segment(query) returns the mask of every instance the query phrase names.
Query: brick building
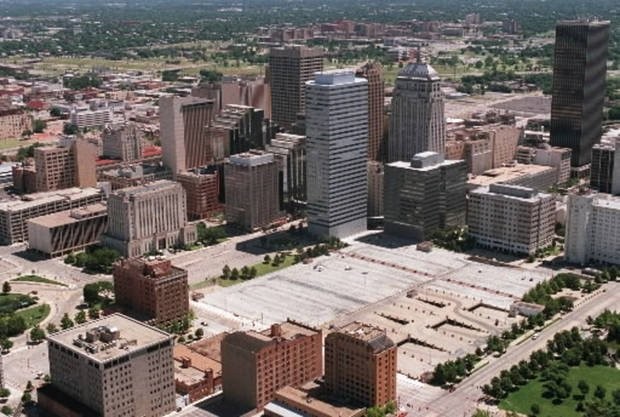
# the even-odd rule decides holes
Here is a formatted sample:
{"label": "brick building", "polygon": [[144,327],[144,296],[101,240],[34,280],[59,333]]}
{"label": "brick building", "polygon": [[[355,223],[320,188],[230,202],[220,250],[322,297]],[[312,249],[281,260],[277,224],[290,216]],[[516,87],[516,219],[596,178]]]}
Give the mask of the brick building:
{"label": "brick building", "polygon": [[222,360],[224,399],[243,407],[261,409],[273,399],[276,391],[288,385],[297,386],[320,377],[322,373],[322,331],[289,320],[281,324],[273,324],[269,330],[261,332],[236,332],[228,335],[222,340],[221,349]]}
{"label": "brick building", "polygon": [[[74,187],[95,187],[97,183],[95,163],[97,156],[97,149],[91,144],[82,140],[76,140],[66,147],[43,147],[34,149],[35,175],[35,187],[37,192],[42,192],[51,191]],[[26,192],[32,192],[36,190],[23,190]]]}
{"label": "brick building", "polygon": [[198,220],[208,218],[220,213],[223,211],[223,205],[219,202],[220,190],[220,177],[219,172],[216,166],[209,166],[192,169],[177,175],[177,182],[181,183],[186,193],[187,199],[187,214],[189,220]]}
{"label": "brick building", "polygon": [[337,332],[331,333],[325,338],[325,388],[338,397],[349,399],[367,407],[383,405],[391,401],[396,402],[397,347],[382,329],[357,322],[352,322],[339,329]]}
{"label": "brick building", "polygon": [[142,258],[131,258],[121,260],[114,264],[113,272],[115,296],[116,302],[120,305],[128,307],[139,315],[146,317],[155,324],[169,324],[187,317],[189,310],[189,292],[187,271],[172,265],[170,260],[149,260]]}

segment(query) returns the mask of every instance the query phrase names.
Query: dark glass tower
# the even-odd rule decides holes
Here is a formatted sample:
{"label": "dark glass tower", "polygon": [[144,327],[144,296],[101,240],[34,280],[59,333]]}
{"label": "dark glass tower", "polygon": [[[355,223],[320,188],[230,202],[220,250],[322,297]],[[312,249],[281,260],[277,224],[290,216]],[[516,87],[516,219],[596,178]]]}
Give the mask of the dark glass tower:
{"label": "dark glass tower", "polygon": [[572,148],[572,166],[579,167],[590,163],[592,146],[600,141],[605,85],[609,21],[566,21],[556,24],[556,33],[552,93],[551,128],[551,145]]}

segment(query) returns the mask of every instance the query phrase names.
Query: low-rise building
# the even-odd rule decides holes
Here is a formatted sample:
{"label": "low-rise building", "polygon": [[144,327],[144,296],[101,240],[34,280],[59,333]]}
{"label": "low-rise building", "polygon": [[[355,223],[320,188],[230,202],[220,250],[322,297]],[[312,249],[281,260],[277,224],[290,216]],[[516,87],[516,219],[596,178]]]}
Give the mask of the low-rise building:
{"label": "low-rise building", "polygon": [[138,315],[157,325],[168,325],[186,318],[189,313],[189,296],[188,275],[186,270],[173,266],[170,260],[135,258],[122,259],[114,264],[113,273],[115,297],[116,303],[129,308]]}
{"label": "low-rise building", "polygon": [[119,159],[125,162],[131,162],[142,159],[143,145],[143,133],[134,122],[126,124],[107,127],[102,134],[102,152],[103,156],[113,159]]}
{"label": "low-rise building", "polygon": [[25,195],[17,199],[7,200],[0,202],[0,243],[9,245],[15,243],[26,241],[28,238],[28,220],[45,215],[59,212],[93,204],[101,201],[103,197],[102,193],[99,189],[91,188],[78,189],[77,187],[57,191],[31,194]]}
{"label": "low-rise building", "polygon": [[550,146],[543,148],[536,148],[535,155],[533,160],[534,164],[553,167],[557,169],[557,184],[564,184],[570,180],[570,173],[571,149],[567,148],[551,147]]}
{"label": "low-rise building", "polygon": [[523,164],[512,164],[499,168],[497,168],[487,171],[480,175],[475,176],[468,178],[467,187],[470,190],[480,187],[489,186],[493,184],[505,184],[516,185],[535,189],[541,191],[546,191],[551,187],[557,184],[558,173],[554,167],[531,164],[527,165]]}
{"label": "low-rise building", "polygon": [[38,217],[28,220],[28,239],[29,249],[37,251],[51,257],[55,257],[82,250],[92,245],[99,243],[101,237],[107,226],[107,207],[101,203],[95,204]]}
{"label": "low-rise building", "polygon": [[552,195],[538,192],[532,188],[503,184],[493,184],[488,187],[481,187],[470,192],[467,207],[467,222],[470,234],[474,237],[479,245],[508,252],[529,255],[552,244],[555,230],[555,201]]}
{"label": "low-rise building", "polygon": [[274,396],[274,400],[265,406],[264,411],[264,415],[268,417],[362,417],[365,413],[365,408],[348,406],[341,401],[328,401],[314,396],[305,390],[287,386],[277,391]]}
{"label": "low-rise building", "polygon": [[568,195],[568,215],[566,225],[565,259],[569,262],[584,265],[592,262],[596,263],[620,265],[620,197],[613,196],[606,194],[596,194],[592,193],[584,195]]}
{"label": "low-rise building", "polygon": [[174,348],[173,352],[175,363],[175,385],[177,394],[187,396],[188,403],[192,403],[201,399],[222,389],[222,367],[221,363],[206,356],[193,349],[191,345],[177,344]]}
{"label": "low-rise building", "polygon": [[172,172],[168,169],[158,163],[146,163],[144,164],[133,164],[117,168],[104,171],[99,174],[99,179],[104,182],[109,182],[112,190],[116,190],[143,185],[160,180],[172,180]]}
{"label": "low-rise building", "polygon": [[620,148],[620,137],[613,140],[608,140],[595,145],[592,149],[592,157],[590,179],[590,187],[602,193],[610,193],[616,195],[620,194],[620,152],[615,151]]}
{"label": "low-rise building", "polygon": [[32,131],[32,117],[23,109],[6,104],[0,102],[0,140],[11,139],[16,139],[21,137],[24,131]]}

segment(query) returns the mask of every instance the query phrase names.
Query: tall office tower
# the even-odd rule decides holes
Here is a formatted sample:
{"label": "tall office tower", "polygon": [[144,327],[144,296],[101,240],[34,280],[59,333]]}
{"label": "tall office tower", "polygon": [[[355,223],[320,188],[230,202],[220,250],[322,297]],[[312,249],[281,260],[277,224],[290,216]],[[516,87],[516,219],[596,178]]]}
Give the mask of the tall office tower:
{"label": "tall office tower", "polygon": [[366,407],[381,406],[391,401],[396,403],[397,346],[386,334],[385,330],[357,322],[352,322],[325,337],[325,388],[337,397],[349,399]]}
{"label": "tall office tower", "polygon": [[251,331],[245,332],[238,331],[225,336],[221,343],[222,373],[222,382],[225,401],[244,407],[261,409],[274,398],[276,391],[288,385],[299,386],[322,376],[322,331],[290,320],[280,324],[273,324],[270,329],[262,332]]}
{"label": "tall office tower", "polygon": [[572,194],[568,196],[566,230],[565,259],[569,262],[584,265],[591,262],[620,265],[620,197],[611,196],[607,194],[592,194],[578,195]]}
{"label": "tall office tower", "polygon": [[49,415],[61,417],[76,416],[126,417],[130,416],[153,417],[165,416],[176,409],[175,396],[173,346],[173,336],[120,314],[115,314],[66,330],[60,331],[48,336],[48,348],[51,383],[39,388],[37,394],[38,406]]}
{"label": "tall office tower", "polygon": [[222,212],[223,207],[219,200],[220,188],[220,177],[217,166],[212,165],[205,167],[195,168],[177,175],[177,180],[183,187],[186,193],[187,205],[187,215],[190,220],[198,220],[208,218]]}
{"label": "tall office tower", "polygon": [[103,155],[109,158],[122,160],[124,162],[130,162],[142,159],[143,143],[143,133],[135,123],[127,123],[127,124],[111,126],[105,128],[102,135],[103,151]]}
{"label": "tall office tower", "polygon": [[550,246],[553,242],[555,222],[555,201],[552,195],[539,192],[531,188],[521,186],[504,184],[492,184],[488,187],[480,187],[470,192],[467,204],[467,222],[470,233],[480,245],[499,250],[530,255],[543,248]]}
{"label": "tall office tower", "polygon": [[187,224],[186,199],[185,192],[181,184],[167,180],[160,180],[144,185],[122,189],[110,195],[108,201],[108,229],[102,237],[102,243],[118,250],[123,256],[128,257],[140,256],[148,252],[161,250],[180,245],[190,244],[196,241],[196,226]]}
{"label": "tall office tower", "polygon": [[188,275],[186,270],[173,266],[170,260],[135,258],[118,260],[113,266],[113,274],[115,298],[116,303],[129,308],[135,313],[155,325],[168,325],[186,318],[189,312],[189,296]]}
{"label": "tall office tower", "polygon": [[373,62],[368,62],[357,70],[356,76],[367,79],[368,81],[368,128],[369,132],[368,149],[368,159],[375,161],[383,161],[385,151],[383,141],[384,99],[384,88],[383,69],[380,64]]}
{"label": "tall office tower", "polygon": [[96,173],[95,164],[97,151],[93,145],[83,140],[76,140],[66,147],[46,147],[36,148],[34,152],[35,168],[35,186],[37,192],[43,192],[59,190],[74,187],[96,187]]}
{"label": "tall office tower", "polygon": [[467,166],[464,160],[444,160],[442,155],[432,152],[424,152],[414,156],[410,163],[402,161],[387,164],[385,170],[384,208],[385,212],[385,232],[421,240],[429,239],[437,230],[465,225]]}
{"label": "tall office tower", "polygon": [[225,167],[224,177],[226,198],[225,205],[225,215],[227,222],[236,224],[246,229],[251,230],[269,225],[282,216],[279,207],[279,189],[278,182],[279,174],[278,167],[273,154],[261,151],[252,151],[247,153],[232,155]]}
{"label": "tall office tower", "polygon": [[263,141],[263,130],[264,112],[263,110],[241,105],[227,105],[206,130],[207,136],[208,148],[210,152],[207,158],[209,162],[213,160],[219,161],[234,154],[245,152],[253,148],[262,148],[264,144]]}
{"label": "tall office tower", "polygon": [[305,136],[296,135],[284,133],[277,133],[275,138],[270,141],[265,147],[266,151],[273,153],[278,163],[280,172],[281,192],[280,200],[282,208],[286,207],[290,209],[294,209],[305,204],[307,199],[306,176],[306,140]]}
{"label": "tall office tower", "polygon": [[550,143],[554,146],[572,148],[572,167],[581,167],[591,162],[591,151],[594,144],[600,141],[606,82],[607,51],[609,36],[609,21],[564,21],[556,24],[556,33],[552,90],[551,131]]}
{"label": "tall office tower", "polygon": [[590,179],[590,187],[593,189],[603,193],[610,193],[615,195],[620,194],[620,150],[620,138],[616,138],[615,141],[607,142],[594,145],[592,152],[591,170]]}
{"label": "tall office tower", "polygon": [[354,72],[346,69],[317,73],[315,80],[307,82],[306,99],[307,149],[308,219],[309,231],[318,236],[333,236],[341,238],[366,230],[367,202],[368,83],[364,78],[355,78]]}
{"label": "tall office tower", "polygon": [[410,63],[399,72],[393,94],[387,157],[387,162],[409,161],[418,153],[430,151],[442,154],[445,152],[446,130],[446,125],[444,117],[444,95],[440,86],[440,78],[438,74],[429,64],[422,63],[418,57],[418,62]]}
{"label": "tall office tower", "polygon": [[305,96],[306,82],[313,79],[315,73],[323,70],[323,50],[301,46],[286,46],[279,48],[271,48],[269,58],[269,66],[271,93],[271,102],[272,120],[283,128],[290,130],[299,115],[305,113]]}
{"label": "tall office tower", "polygon": [[205,165],[210,162],[209,157],[211,153],[206,136],[207,127],[213,119],[215,113],[214,108],[214,101],[190,96],[186,97],[165,96],[160,98],[160,132],[162,148],[162,156],[164,165],[171,170],[174,176],[179,172]]}

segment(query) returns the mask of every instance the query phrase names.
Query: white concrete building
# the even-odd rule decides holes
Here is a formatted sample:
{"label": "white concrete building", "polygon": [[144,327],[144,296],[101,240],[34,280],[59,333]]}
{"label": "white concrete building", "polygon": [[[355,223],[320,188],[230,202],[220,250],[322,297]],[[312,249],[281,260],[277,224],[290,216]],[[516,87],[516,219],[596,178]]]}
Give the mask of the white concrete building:
{"label": "white concrete building", "polygon": [[368,83],[366,79],[356,77],[351,69],[316,73],[315,80],[307,82],[306,93],[307,172],[308,206],[307,210],[310,233],[321,236],[335,236],[341,238],[366,230],[367,200],[368,93]]}
{"label": "white concrete building", "polygon": [[572,152],[570,148],[551,147],[550,146],[545,148],[536,148],[535,155],[533,160],[534,164],[553,167],[557,169],[557,184],[564,184],[570,180],[570,168],[571,154]]}
{"label": "white concrete building", "polygon": [[396,80],[392,103],[392,113],[390,119],[390,126],[387,157],[389,162],[408,161],[416,154],[428,151],[445,154],[446,126],[444,115],[444,95],[440,86],[440,76],[430,65],[419,62],[410,63],[400,71]]}
{"label": "white concrete building", "polygon": [[488,187],[481,187],[470,192],[468,202],[467,221],[471,235],[475,238],[477,243],[482,246],[514,253],[533,254],[539,249],[550,246],[553,242],[555,222],[555,201],[552,195],[538,192],[532,188],[503,184],[493,184]]}
{"label": "white concrete building", "polygon": [[565,258],[568,262],[584,265],[591,262],[615,264],[620,264],[620,198],[605,194],[589,194],[587,195],[570,195],[568,199],[568,216],[566,226]]}

